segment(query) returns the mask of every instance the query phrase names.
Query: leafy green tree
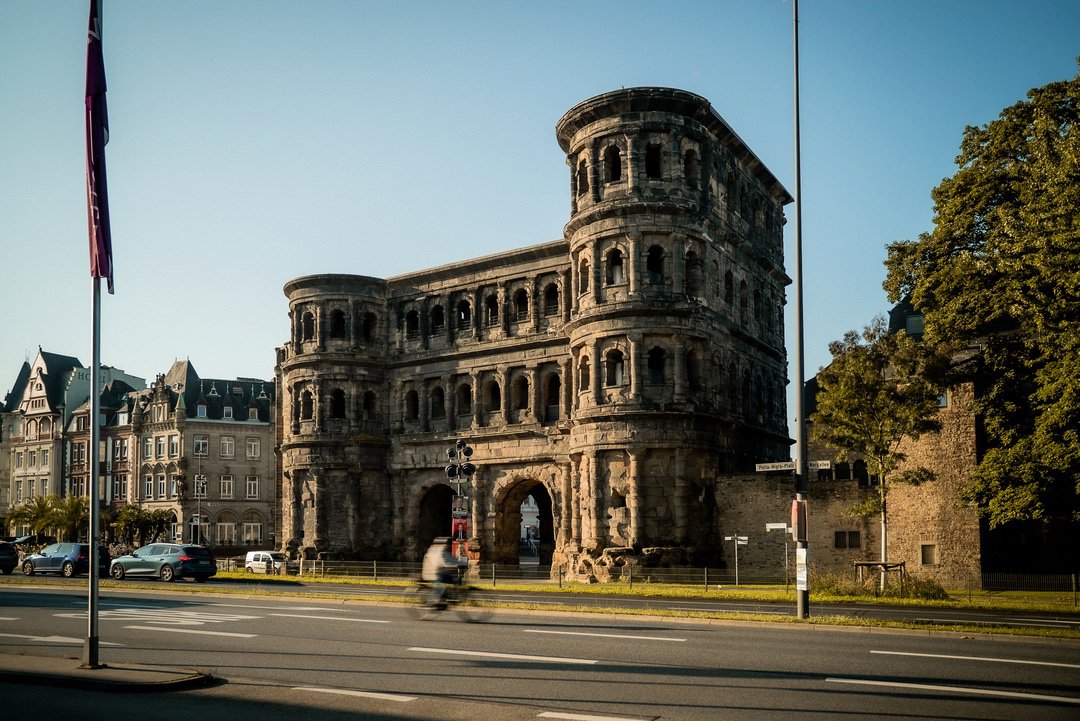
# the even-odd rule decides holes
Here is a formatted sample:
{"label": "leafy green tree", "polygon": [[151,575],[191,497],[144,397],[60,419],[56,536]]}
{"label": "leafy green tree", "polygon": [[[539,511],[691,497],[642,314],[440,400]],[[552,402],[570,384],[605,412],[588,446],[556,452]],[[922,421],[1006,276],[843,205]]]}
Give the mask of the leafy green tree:
{"label": "leafy green tree", "polygon": [[164,538],[166,530],[169,528],[175,517],[172,510],[161,508],[149,512],[144,534],[140,540],[140,544],[145,544],[147,541],[152,542]]}
{"label": "leafy green tree", "polygon": [[902,241],[889,245],[885,288],[893,302],[907,297],[924,318],[926,339],[964,344],[975,356],[978,412],[983,420],[988,445],[965,496],[976,503],[992,529],[1014,521],[1080,520],[1080,335],[1080,73],[1074,78],[1030,90],[1026,100],[1005,109],[993,123],[966,128],[956,162],[960,169],[933,190],[934,230],[915,241]]}
{"label": "leafy green tree", "polygon": [[55,496],[36,496],[13,508],[8,514],[7,523],[12,526],[28,526],[32,534],[39,534],[54,527],[53,514]]}
{"label": "leafy green tree", "polygon": [[842,340],[830,343],[831,363],[817,374],[816,410],[810,417],[813,439],[835,449],[842,461],[857,453],[866,460],[869,472],[879,477],[878,493],[852,509],[852,513],[864,516],[880,515],[881,529],[881,563],[887,562],[888,521],[886,500],[892,482],[920,483],[932,479],[932,473],[923,467],[897,472],[906,457],[901,450],[902,443],[938,429],[938,400],[947,382],[949,362],[947,354],[902,332],[891,332],[884,318],[879,316],[861,332],[849,331]]}
{"label": "leafy green tree", "polygon": [[115,530],[116,535],[124,544],[133,545],[136,537],[140,536],[141,529],[146,525],[146,518],[147,512],[138,505],[130,504],[124,506],[117,511],[112,522],[112,526]]}
{"label": "leafy green tree", "polygon": [[67,541],[78,541],[81,530],[85,529],[89,532],[89,498],[82,496],[67,496],[62,498],[52,497],[52,504],[51,525],[57,530],[60,540]]}

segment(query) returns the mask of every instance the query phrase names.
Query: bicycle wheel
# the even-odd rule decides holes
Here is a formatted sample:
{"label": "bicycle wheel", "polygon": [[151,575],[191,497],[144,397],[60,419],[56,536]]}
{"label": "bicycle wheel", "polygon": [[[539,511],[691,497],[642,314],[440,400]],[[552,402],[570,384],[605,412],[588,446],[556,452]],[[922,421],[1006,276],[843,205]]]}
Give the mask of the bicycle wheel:
{"label": "bicycle wheel", "polygon": [[476,589],[466,585],[462,585],[457,591],[457,598],[454,604],[455,611],[459,619],[468,623],[482,623],[491,617],[492,612],[490,607],[482,606],[478,600],[472,597],[472,592]]}
{"label": "bicycle wheel", "polygon": [[427,583],[413,583],[405,589],[403,596],[406,606],[406,610],[410,617],[416,620],[426,620],[438,613],[438,609],[432,604],[432,589]]}

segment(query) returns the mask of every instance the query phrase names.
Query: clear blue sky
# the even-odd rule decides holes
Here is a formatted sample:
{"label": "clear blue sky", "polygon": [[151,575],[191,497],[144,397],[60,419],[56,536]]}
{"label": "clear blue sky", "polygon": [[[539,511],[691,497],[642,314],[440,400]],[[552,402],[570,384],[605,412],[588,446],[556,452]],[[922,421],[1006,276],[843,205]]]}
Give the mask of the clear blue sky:
{"label": "clear blue sky", "polygon": [[[554,123],[573,105],[598,93],[639,85],[675,86],[705,96],[789,190],[793,191],[792,6],[783,0],[473,2],[261,0],[159,2],[104,0],[104,44],[111,136],[107,152],[117,290],[102,301],[102,362],[150,379],[187,357],[203,377],[273,377],[274,349],[289,337],[284,282],[302,274],[333,272],[386,276],[558,239],[569,214],[568,170],[554,136]],[[990,122],[1033,87],[1074,76],[1080,48],[1080,3],[1075,0],[803,0],[800,5],[806,376],[828,362],[827,343],[888,309],[882,285],[886,244],[932,229],[931,189],[952,173],[963,128]],[[0,395],[11,387],[21,362],[41,347],[91,362],[83,117],[87,0],[5,0],[0,33],[0,301],[4,318],[0,351]],[[794,206],[789,206],[787,256],[791,276]],[[787,321],[791,357],[794,295],[790,286]]]}

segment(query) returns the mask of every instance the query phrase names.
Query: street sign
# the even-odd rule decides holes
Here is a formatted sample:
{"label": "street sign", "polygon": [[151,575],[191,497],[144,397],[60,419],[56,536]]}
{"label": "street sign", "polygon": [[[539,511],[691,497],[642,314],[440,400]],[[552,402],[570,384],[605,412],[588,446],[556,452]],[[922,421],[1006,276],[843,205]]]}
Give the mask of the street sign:
{"label": "street sign", "polygon": [[779,462],[756,464],[755,468],[757,472],[780,471],[788,470],[792,471],[796,469],[796,464],[793,460],[786,462]]}
{"label": "street sign", "polygon": [[789,528],[788,524],[782,522],[780,523],[766,523],[765,527],[767,531],[772,531],[776,530],[787,531]]}
{"label": "street sign", "polygon": [[808,468],[812,470],[830,470],[832,467],[831,461],[823,460],[821,461],[809,461]]}

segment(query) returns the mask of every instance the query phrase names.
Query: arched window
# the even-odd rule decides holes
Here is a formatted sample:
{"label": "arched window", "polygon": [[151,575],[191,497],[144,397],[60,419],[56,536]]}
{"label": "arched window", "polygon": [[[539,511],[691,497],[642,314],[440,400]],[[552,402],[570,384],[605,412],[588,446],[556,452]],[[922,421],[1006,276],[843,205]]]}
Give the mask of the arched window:
{"label": "arched window", "polygon": [[665,254],[663,248],[657,245],[649,247],[646,262],[646,272],[649,283],[656,284],[663,283],[665,279],[664,268]]}
{"label": "arched window", "polygon": [[346,337],[346,322],[345,313],[339,309],[334,309],[330,315],[330,337],[339,339]]}
{"label": "arched window", "polygon": [[623,256],[621,250],[617,249],[613,249],[607,254],[606,283],[609,285],[622,283],[624,278],[623,271]]}
{"label": "arched window", "polygon": [[665,380],[666,351],[660,347],[655,347],[649,350],[647,364],[648,378],[648,382],[652,384],[663,384]]}
{"label": "arched window", "polygon": [[378,416],[376,394],[372,391],[368,391],[364,393],[362,401],[362,418],[365,420],[375,420]]}
{"label": "arched window", "polygon": [[724,302],[730,305],[733,303],[734,291],[733,273],[729,270],[724,274]]}
{"label": "arched window", "polygon": [[755,289],[753,293],[753,313],[755,322],[760,324],[762,321],[762,304],[761,293],[759,289]]}
{"label": "arched window", "polygon": [[528,378],[522,375],[515,379],[514,386],[513,407],[517,410],[527,410],[529,407],[529,383]]}
{"label": "arched window", "polygon": [[582,357],[579,367],[579,381],[578,385],[581,390],[587,390],[590,388],[591,380],[590,364],[587,357]]}
{"label": "arched window", "polygon": [[408,312],[406,316],[406,337],[410,339],[414,339],[419,337],[419,313],[414,310]]}
{"label": "arched window", "polygon": [[346,405],[345,394],[342,389],[335,389],[331,391],[330,400],[329,417],[335,419],[341,419],[345,418],[345,411]]}
{"label": "arched window", "polygon": [[684,153],[684,176],[688,186],[692,188],[698,188],[700,177],[700,171],[697,151],[690,149]]}
{"label": "arched window", "polygon": [[515,318],[519,321],[527,320],[528,316],[529,305],[527,290],[520,289],[515,292],[514,297]]}
{"label": "arched window", "polygon": [[700,356],[696,351],[688,351],[685,358],[686,375],[689,391],[693,393],[702,390],[703,386],[702,381],[702,364]]}
{"label": "arched window", "polygon": [[612,182],[621,180],[621,154],[620,149],[616,146],[609,146],[605,151],[604,156],[605,182]]}
{"label": "arched window", "polygon": [[606,386],[620,386],[624,384],[624,363],[623,354],[620,350],[614,349],[607,352],[605,356],[606,366]]}
{"label": "arched window", "polygon": [[315,336],[315,319],[314,314],[309,311],[304,313],[302,317],[302,340],[307,341],[313,340]]}
{"label": "arched window", "polygon": [[485,390],[485,399],[484,410],[491,412],[498,412],[501,408],[501,390],[498,382],[494,380],[490,380],[487,384]]}
{"label": "arched window", "polygon": [[748,287],[745,281],[741,281],[740,286],[740,302],[739,307],[740,319],[740,323],[745,326],[749,324],[749,296]]}
{"label": "arched window", "polygon": [[359,336],[362,342],[369,343],[374,339],[377,326],[377,317],[374,313],[368,312],[362,314],[359,318]]}
{"label": "arched window", "polygon": [[472,387],[468,384],[462,384],[458,386],[456,393],[456,410],[459,415],[468,415],[472,413]]}
{"label": "arched window", "polygon": [[430,396],[430,414],[432,419],[440,419],[445,417],[445,399],[444,392],[441,386],[437,386],[432,389]]}
{"label": "arched window", "polygon": [[589,290],[591,273],[589,264],[587,260],[582,259],[579,264],[579,287],[581,292],[585,292]]}
{"label": "arched window", "polygon": [[409,390],[406,394],[405,399],[405,416],[406,420],[417,420],[419,417],[419,400],[417,391],[413,390]]}
{"label": "arched window", "polygon": [[457,304],[456,311],[456,322],[458,330],[468,329],[471,325],[471,304],[466,300],[462,300]]}
{"label": "arched window", "polygon": [[312,393],[306,390],[301,393],[300,413],[300,420],[310,420],[313,418],[314,408],[314,399]]}
{"label": "arched window", "polygon": [[583,159],[578,163],[577,176],[577,193],[579,196],[585,194],[589,189],[587,162]]}
{"label": "arched window", "polygon": [[699,297],[703,295],[702,288],[703,290],[702,265],[700,259],[697,254],[692,251],[686,254],[686,264],[685,291],[688,296]]}
{"label": "arched window", "polygon": [[445,314],[442,305],[436,305],[431,309],[430,318],[431,322],[430,333],[433,336],[442,333],[445,329]]}
{"label": "arched window", "polygon": [[652,179],[657,179],[662,178],[661,153],[661,146],[656,143],[651,143],[646,146],[645,161],[646,177]]}
{"label": "arched window", "polygon": [[544,288],[544,306],[543,311],[545,316],[555,316],[559,314],[559,289],[557,284],[551,283]]}
{"label": "arched window", "polygon": [[558,374],[552,373],[546,380],[546,385],[544,393],[545,419],[549,421],[558,419],[560,411],[561,385],[561,380]]}
{"label": "arched window", "polygon": [[499,324],[499,305],[496,295],[492,294],[487,296],[485,300],[485,325],[491,327]]}

